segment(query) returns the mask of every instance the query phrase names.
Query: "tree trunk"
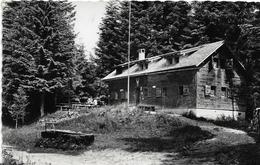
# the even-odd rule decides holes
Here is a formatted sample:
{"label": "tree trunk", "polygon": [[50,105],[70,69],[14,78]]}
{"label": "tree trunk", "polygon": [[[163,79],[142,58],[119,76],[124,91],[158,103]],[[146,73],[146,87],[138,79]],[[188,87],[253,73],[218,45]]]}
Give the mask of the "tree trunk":
{"label": "tree trunk", "polygon": [[42,93],[41,94],[41,100],[40,113],[41,117],[45,116],[44,115],[44,108],[45,100],[45,96],[44,92]]}
{"label": "tree trunk", "polygon": [[16,121],[15,127],[17,130],[18,126],[18,113],[16,116],[15,122]]}

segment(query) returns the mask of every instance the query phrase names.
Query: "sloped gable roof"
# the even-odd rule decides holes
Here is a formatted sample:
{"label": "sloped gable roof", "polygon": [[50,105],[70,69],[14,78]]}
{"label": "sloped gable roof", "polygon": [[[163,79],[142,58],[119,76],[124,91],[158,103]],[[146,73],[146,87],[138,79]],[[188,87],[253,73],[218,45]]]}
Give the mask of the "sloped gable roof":
{"label": "sloped gable roof", "polygon": [[[167,70],[177,71],[184,68],[192,68],[190,67],[197,68],[201,64],[210,56],[224,44],[224,41],[219,41],[217,42],[211,43],[188,49],[186,49],[176,52],[172,52],[172,56],[176,55],[176,53],[180,53],[181,54],[179,62],[177,64],[167,65],[167,60],[160,55],[145,59],[149,61],[148,68],[144,70],[138,70],[138,64],[136,63],[132,64],[128,71],[127,66],[120,74],[116,74],[116,70],[115,70],[106,76],[103,80],[110,80],[123,78],[128,76],[128,73],[130,77],[150,74],[158,72],[169,71]],[[189,55],[190,51],[191,52],[193,53]]]}

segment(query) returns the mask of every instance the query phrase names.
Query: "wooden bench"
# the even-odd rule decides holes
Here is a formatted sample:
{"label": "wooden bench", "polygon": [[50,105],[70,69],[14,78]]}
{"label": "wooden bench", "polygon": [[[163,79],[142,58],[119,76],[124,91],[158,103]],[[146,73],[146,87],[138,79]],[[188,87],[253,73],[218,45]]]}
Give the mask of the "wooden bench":
{"label": "wooden bench", "polygon": [[49,129],[54,130],[55,130],[55,126],[56,122],[45,122],[44,125],[45,131]]}
{"label": "wooden bench", "polygon": [[71,109],[72,108],[68,105],[57,105],[56,108],[62,111],[67,111]]}
{"label": "wooden bench", "polygon": [[155,106],[147,105],[139,105],[138,108],[145,111],[155,111]]}

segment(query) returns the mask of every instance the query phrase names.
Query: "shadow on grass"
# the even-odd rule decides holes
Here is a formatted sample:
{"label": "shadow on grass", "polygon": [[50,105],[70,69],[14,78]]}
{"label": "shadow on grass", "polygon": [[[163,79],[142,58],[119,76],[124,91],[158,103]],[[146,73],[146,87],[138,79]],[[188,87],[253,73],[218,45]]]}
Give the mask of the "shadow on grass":
{"label": "shadow on grass", "polygon": [[[184,155],[187,157],[191,160],[197,160],[200,164],[205,163],[207,163],[207,161],[212,161],[217,164],[224,164],[228,165],[232,164],[247,165],[259,165],[260,163],[260,144],[258,143],[256,144],[252,144],[238,145],[226,147],[219,148],[219,149],[208,151],[207,150],[201,151],[194,151]],[[168,160],[163,163],[168,164],[170,163],[168,162],[173,162],[174,160],[173,158],[172,160]]]}
{"label": "shadow on grass", "polygon": [[[179,150],[180,155],[178,156],[180,157],[184,160],[185,160],[183,164],[210,164],[208,163],[229,165],[231,164],[248,165],[259,165],[260,163],[260,143],[248,144],[242,144],[230,146],[220,145],[212,143],[211,144],[203,143],[199,145],[193,145],[189,146],[189,148],[185,150]],[[165,160],[163,162],[164,165],[173,164],[177,163],[176,162],[176,156],[172,154],[169,154]]]}
{"label": "shadow on grass", "polygon": [[212,138],[214,135],[207,131],[201,130],[201,128],[196,126],[184,126],[184,127],[171,131],[166,135],[162,137],[137,138],[124,138],[120,139],[127,143],[129,146],[126,150],[131,152],[135,152],[139,151],[144,152],[148,151],[157,152],[167,151],[168,152],[177,151],[181,151],[181,150],[186,148],[190,145],[198,141],[199,141]]}

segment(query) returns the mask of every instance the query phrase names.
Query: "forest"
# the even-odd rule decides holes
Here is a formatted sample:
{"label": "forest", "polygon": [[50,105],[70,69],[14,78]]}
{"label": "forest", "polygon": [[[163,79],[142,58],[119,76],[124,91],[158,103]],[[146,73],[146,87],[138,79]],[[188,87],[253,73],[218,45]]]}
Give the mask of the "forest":
{"label": "forest", "polygon": [[[65,1],[14,1],[3,4],[2,34],[3,54],[2,69],[2,120],[4,124],[12,124],[16,121],[21,125],[34,121],[48,113],[54,112],[56,103],[62,103],[77,99],[83,102],[89,97],[98,98],[106,102],[108,88],[101,79],[113,70],[116,65],[127,62],[128,40],[129,1],[111,1],[107,4],[105,14],[99,27],[99,39],[93,56],[86,58],[87,54],[83,45],[76,44],[75,40],[76,36],[74,29],[75,13],[75,7],[71,2]],[[252,118],[254,109],[260,105],[260,3],[254,2],[204,2],[168,1],[164,2],[156,1],[131,1],[131,60],[137,59],[137,49],[145,48],[149,57],[160,54],[221,40],[225,41],[229,48],[246,69],[246,84],[248,93],[247,102],[248,107],[247,118]]]}

